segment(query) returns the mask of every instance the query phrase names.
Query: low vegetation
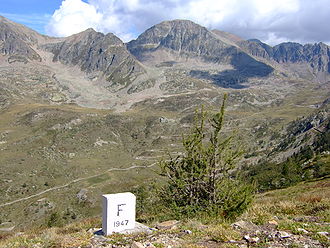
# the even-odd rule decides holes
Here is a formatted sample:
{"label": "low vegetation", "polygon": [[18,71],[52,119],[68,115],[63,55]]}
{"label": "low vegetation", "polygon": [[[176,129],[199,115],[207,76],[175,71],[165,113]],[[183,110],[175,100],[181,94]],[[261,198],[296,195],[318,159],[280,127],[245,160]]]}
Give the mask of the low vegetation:
{"label": "low vegetation", "polygon": [[225,103],[228,96],[225,95],[220,111],[210,118],[208,113],[201,109],[199,114],[196,110],[195,118],[195,122],[190,133],[183,137],[183,141],[184,153],[167,161],[161,162],[162,173],[167,180],[167,184],[162,188],[161,196],[165,204],[175,211],[179,215],[194,216],[204,211],[208,215],[217,216],[221,216],[225,218],[232,218],[237,216],[244,212],[252,201],[253,195],[253,187],[241,181],[237,172],[233,173],[236,168],[236,160],[241,155],[241,151],[237,147],[233,141],[234,136],[225,137],[221,132],[223,127],[224,119]]}
{"label": "low vegetation", "polygon": [[254,188],[253,184],[248,183],[242,179],[236,167],[236,161],[242,153],[238,145],[235,143],[233,135],[223,135],[222,130],[224,122],[225,103],[228,96],[225,95],[222,105],[217,113],[212,115],[203,110],[203,108],[195,113],[195,122],[189,134],[183,136],[183,144],[184,152],[176,157],[161,161],[160,165],[161,169],[161,174],[164,178],[163,185],[158,186],[155,184],[141,187],[135,192],[144,204],[139,205],[139,212],[141,220],[145,220],[173,218],[180,219],[194,218],[207,219],[233,219],[243,213],[251,203],[254,195]]}
{"label": "low vegetation", "polygon": [[[325,177],[330,175],[330,156],[329,152],[330,148],[330,121],[328,117],[323,126],[323,130],[318,132],[312,143],[300,147],[298,151],[294,153],[284,161],[279,163],[265,159],[258,164],[247,169],[247,177],[252,181],[256,181],[258,184],[258,189],[261,191],[288,187],[296,184],[299,182]],[[307,127],[309,122],[306,123],[296,121],[288,127],[292,130],[293,128],[295,133],[300,132]],[[288,135],[288,137],[296,137],[292,136]],[[280,145],[286,142],[285,140]]]}
{"label": "low vegetation", "polygon": [[[328,238],[320,233],[330,232],[329,224],[330,218],[330,179],[324,179],[313,182],[304,182],[290,188],[271,191],[257,195],[251,206],[238,220],[251,222],[263,230],[268,230],[269,225],[273,225],[276,231],[284,231],[300,238],[296,241],[292,240],[286,243],[287,247],[304,247],[304,245],[310,245],[311,240],[320,244],[316,247],[328,247],[330,244]],[[158,241],[167,238],[171,241],[175,240],[176,244],[171,247],[238,247],[231,242],[242,242],[243,238],[242,233],[233,227],[230,222],[217,220],[209,221],[191,218],[181,222],[176,229],[155,231],[150,235],[141,234],[139,235],[113,235],[108,237],[106,244],[119,247],[131,244],[133,241],[146,242],[152,243],[155,247],[167,247],[165,243]],[[88,247],[91,243],[93,236],[92,228],[101,228],[101,218],[94,218],[80,221],[61,227],[55,227],[44,229],[31,229],[19,235],[0,235],[0,247],[12,248],[53,247]],[[268,247],[272,244],[264,232],[258,232],[257,236],[261,240],[256,244],[251,244],[251,247]],[[154,220],[147,224],[152,227],[158,222]],[[192,234],[185,234],[182,230],[190,230]],[[298,243],[299,240],[305,240],[306,244]],[[141,219],[141,213],[140,211],[137,218]]]}

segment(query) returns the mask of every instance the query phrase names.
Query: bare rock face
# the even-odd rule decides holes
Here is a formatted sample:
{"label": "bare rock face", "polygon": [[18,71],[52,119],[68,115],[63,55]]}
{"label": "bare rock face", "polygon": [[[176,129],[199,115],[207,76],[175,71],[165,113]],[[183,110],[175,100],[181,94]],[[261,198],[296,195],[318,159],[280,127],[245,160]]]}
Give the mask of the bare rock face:
{"label": "bare rock face", "polygon": [[321,42],[313,45],[311,44],[304,45],[304,53],[306,57],[307,62],[310,63],[311,67],[317,70],[318,71],[330,73],[330,47],[325,44]]}
{"label": "bare rock face", "polygon": [[226,49],[231,47],[227,44],[216,38],[216,35],[215,35],[204,27],[187,20],[175,20],[173,21],[166,21],[156,25],[148,29],[135,40],[128,43],[128,48],[132,54],[136,56],[139,60],[143,61],[148,58],[146,53],[161,49],[169,49],[175,52],[179,53],[183,56],[195,56],[202,57],[204,60],[212,62],[230,62],[230,58],[226,54]]}
{"label": "bare rock face", "polygon": [[302,45],[298,43],[286,42],[288,43],[282,43],[278,45],[273,48],[273,59],[280,63],[292,62],[290,63],[308,63],[311,67],[317,71],[322,72],[330,72],[329,64],[330,50],[328,46],[323,43],[310,44]]}
{"label": "bare rock face", "polygon": [[[205,63],[212,64],[216,66],[220,64],[234,68],[222,72],[217,75],[211,75],[208,71],[192,70],[190,76],[198,78],[210,80],[224,87],[240,88],[239,83],[251,77],[263,77],[267,76],[273,71],[272,67],[255,59],[245,52],[232,42],[226,43],[230,38],[227,34],[226,38],[210,31],[204,27],[187,20],[175,20],[173,21],[166,21],[156,25],[147,30],[136,39],[127,44],[129,51],[138,59],[149,64],[154,65],[160,62],[160,66],[166,64],[170,65],[190,59],[194,59]],[[172,61],[168,58],[172,58]]]}
{"label": "bare rock face", "polygon": [[323,72],[330,73],[330,47],[325,44],[321,42],[319,43],[302,45],[298,43],[290,42],[282,43],[273,47],[270,46],[258,40],[252,39],[254,40],[242,41],[238,43],[241,48],[246,51],[251,55],[275,61],[282,64],[288,63],[299,64],[307,64],[315,72]]}
{"label": "bare rock face", "polygon": [[266,44],[261,42],[262,41],[255,39],[251,39],[253,40],[246,40],[238,42],[238,44],[239,46],[250,54],[254,56],[270,59],[273,57],[273,48],[270,46]]}
{"label": "bare rock face", "polygon": [[25,63],[29,60],[36,60],[41,61],[41,57],[39,55],[31,46],[37,44],[37,38],[38,34],[35,32],[21,25],[12,22],[5,18],[0,15],[0,54],[5,55],[13,56],[8,59],[9,62],[13,62],[18,60]]}
{"label": "bare rock face", "polygon": [[85,31],[69,37],[62,42],[44,45],[44,48],[54,54],[53,61],[56,62],[58,61],[64,64],[78,66],[84,71],[88,73],[96,73],[101,72],[103,77],[104,77],[109,81],[125,82],[134,79],[139,74],[144,72],[142,65],[129,53],[121,40],[112,33],[105,35],[101,33],[97,32],[92,29],[89,29]]}

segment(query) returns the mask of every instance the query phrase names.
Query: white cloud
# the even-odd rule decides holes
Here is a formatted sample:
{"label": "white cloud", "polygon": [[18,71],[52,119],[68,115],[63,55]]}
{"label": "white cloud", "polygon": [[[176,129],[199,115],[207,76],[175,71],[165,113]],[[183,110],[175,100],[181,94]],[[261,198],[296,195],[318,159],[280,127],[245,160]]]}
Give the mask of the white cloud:
{"label": "white cloud", "polygon": [[55,11],[49,24],[47,25],[46,30],[47,33],[57,36],[68,36],[75,33],[79,32],[91,27],[97,27],[104,16],[99,12],[98,13],[94,6],[84,2],[80,0],[64,0],[62,4],[59,9]]}
{"label": "white cloud", "polygon": [[330,37],[330,31],[327,26],[330,21],[330,6],[327,0],[231,0],[90,0],[86,3],[81,0],[64,0],[60,8],[56,10],[47,28],[48,34],[58,36],[65,36],[82,31],[90,27],[104,33],[113,32],[125,41],[132,39],[151,26],[165,20],[178,19],[188,19],[212,29],[218,29],[234,33],[245,38],[257,38],[274,44],[280,41],[289,40],[304,42],[324,41],[329,43]]}

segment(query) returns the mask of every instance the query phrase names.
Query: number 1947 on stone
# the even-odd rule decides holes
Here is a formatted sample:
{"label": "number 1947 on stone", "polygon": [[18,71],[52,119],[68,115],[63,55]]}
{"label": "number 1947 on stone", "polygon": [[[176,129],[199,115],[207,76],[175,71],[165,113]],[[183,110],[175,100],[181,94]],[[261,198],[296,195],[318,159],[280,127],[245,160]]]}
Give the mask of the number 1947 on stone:
{"label": "number 1947 on stone", "polygon": [[114,223],[114,227],[116,227],[128,225],[129,221],[130,220],[125,220],[121,221],[115,221]]}

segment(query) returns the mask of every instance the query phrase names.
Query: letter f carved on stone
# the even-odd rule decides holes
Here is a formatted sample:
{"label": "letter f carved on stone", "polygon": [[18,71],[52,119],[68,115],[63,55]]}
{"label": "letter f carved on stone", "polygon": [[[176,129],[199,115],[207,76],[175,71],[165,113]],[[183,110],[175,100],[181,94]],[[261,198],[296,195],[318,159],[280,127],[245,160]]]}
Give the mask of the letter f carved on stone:
{"label": "letter f carved on stone", "polygon": [[123,206],[127,204],[118,204],[117,207],[117,216],[119,216],[120,212],[124,210],[119,207]]}

